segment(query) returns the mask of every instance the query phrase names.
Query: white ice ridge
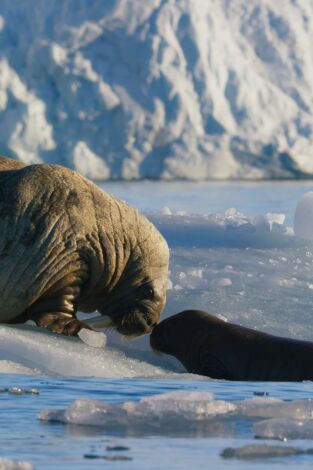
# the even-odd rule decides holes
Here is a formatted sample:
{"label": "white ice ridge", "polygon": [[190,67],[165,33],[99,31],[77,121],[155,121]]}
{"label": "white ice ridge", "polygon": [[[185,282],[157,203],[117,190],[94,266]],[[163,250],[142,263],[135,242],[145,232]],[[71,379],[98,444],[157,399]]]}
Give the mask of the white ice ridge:
{"label": "white ice ridge", "polygon": [[169,373],[167,359],[158,358],[149,350],[139,353],[135,350],[129,352],[127,356],[122,348],[121,342],[117,341],[115,346],[100,348],[90,347],[77,338],[72,338],[50,333],[48,330],[41,329],[27,325],[14,327],[12,326],[0,325],[0,368],[6,372],[19,373],[29,373],[38,374],[39,372],[75,376],[120,377],[159,376]]}
{"label": "white ice ridge", "polygon": [[[269,398],[256,398],[232,403],[227,401],[215,400],[213,394],[207,392],[175,391],[145,398],[137,402],[125,402],[121,404],[114,404],[104,403],[88,399],[77,400],[65,410],[43,410],[40,414],[40,419],[47,421],[57,421],[65,423],[99,426],[110,428],[126,428],[130,427],[135,430],[158,428],[162,433],[162,428],[167,430],[187,424],[191,427],[204,426],[229,418],[234,419],[252,417],[258,419],[272,417],[254,424],[254,432],[256,436],[280,439],[289,438],[293,439],[308,436],[313,437],[313,424],[312,420],[313,400],[298,400],[290,402]],[[211,434],[215,430],[211,428]]]}
{"label": "white ice ridge", "polygon": [[118,0],[91,3],[87,0],[63,0],[61,9],[58,2],[42,2],[38,8],[38,0],[15,2],[3,0],[1,4],[0,29],[1,48],[0,98],[1,152],[30,162],[45,161],[67,164],[90,178],[119,178],[130,179],[147,177],[173,179],[294,177],[313,174],[313,103],[311,46],[313,30],[313,3],[285,0],[283,10],[280,3],[269,0],[249,1],[244,0],[209,2],[205,0]]}
{"label": "white ice ridge", "polygon": [[[238,211],[234,208],[229,208],[223,213],[201,214],[190,214],[182,213],[172,214],[170,210],[151,213],[146,214],[151,221],[155,224],[166,238],[170,245],[184,246],[189,245],[199,247],[223,246],[236,247],[264,247],[264,248],[293,246],[296,242],[292,228],[285,225],[285,214],[279,213],[272,213],[260,214],[253,216],[248,216]],[[296,241],[300,244],[300,239]]]}

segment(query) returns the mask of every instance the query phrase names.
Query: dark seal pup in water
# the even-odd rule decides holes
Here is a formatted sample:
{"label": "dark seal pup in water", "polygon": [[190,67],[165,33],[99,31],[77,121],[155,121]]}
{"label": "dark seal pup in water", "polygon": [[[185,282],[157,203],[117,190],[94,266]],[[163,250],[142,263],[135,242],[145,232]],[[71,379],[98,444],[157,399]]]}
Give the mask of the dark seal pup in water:
{"label": "dark seal pup in water", "polygon": [[175,356],[185,367],[189,372],[207,376],[218,379],[245,381],[292,381],[313,380],[313,343],[309,342],[279,337],[268,334],[223,321],[216,317],[205,312],[196,310],[187,310],[164,320],[155,327],[150,337],[150,343],[152,348],[158,351]]}
{"label": "dark seal pup in water", "polygon": [[153,325],[157,323],[165,303],[169,254],[166,242],[154,226],[136,210],[106,193],[74,171],[55,165],[40,164],[28,166],[12,159],[1,157],[0,165],[0,323],[17,323],[32,319],[40,326],[55,332],[71,335],[88,326],[75,318],[76,311],[91,312],[98,310],[106,319],[103,323],[114,327],[121,333],[128,336],[136,336],[150,332]]}

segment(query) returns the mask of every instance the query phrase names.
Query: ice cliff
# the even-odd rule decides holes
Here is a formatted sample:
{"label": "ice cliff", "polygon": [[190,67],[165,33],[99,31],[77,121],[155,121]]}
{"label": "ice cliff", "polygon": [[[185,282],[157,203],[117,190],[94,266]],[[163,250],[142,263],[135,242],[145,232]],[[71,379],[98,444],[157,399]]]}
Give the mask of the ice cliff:
{"label": "ice cliff", "polygon": [[64,0],[60,3],[43,0],[2,0],[0,7],[0,153],[13,156],[28,162],[48,161],[73,167],[88,177],[101,179],[116,178],[129,179],[146,177],[172,179],[299,177],[313,175],[313,54],[312,50],[313,26],[313,1],[287,0],[283,3],[266,0],[129,0]]}

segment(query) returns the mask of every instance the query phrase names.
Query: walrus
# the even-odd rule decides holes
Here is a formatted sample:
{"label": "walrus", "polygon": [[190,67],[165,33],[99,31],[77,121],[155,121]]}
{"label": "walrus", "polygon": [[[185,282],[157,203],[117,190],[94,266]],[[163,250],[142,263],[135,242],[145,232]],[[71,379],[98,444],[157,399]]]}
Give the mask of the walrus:
{"label": "walrus", "polygon": [[165,303],[168,272],[169,252],[167,243],[155,227],[135,209],[101,190],[91,182],[74,171],[58,165],[42,164],[28,165],[6,157],[0,158],[0,323],[17,323],[33,320],[38,326],[67,335],[76,335],[80,328],[92,328],[76,318],[76,311],[93,312],[97,310],[102,316],[97,326],[111,326],[124,336],[138,336],[149,332],[159,319]]}
{"label": "walrus", "polygon": [[155,326],[150,337],[150,344],[153,349],[176,357],[189,372],[217,379],[244,381],[294,381],[313,380],[313,342],[303,341],[275,336],[231,323],[225,322],[214,316],[203,311],[195,310],[187,310],[167,318]]}

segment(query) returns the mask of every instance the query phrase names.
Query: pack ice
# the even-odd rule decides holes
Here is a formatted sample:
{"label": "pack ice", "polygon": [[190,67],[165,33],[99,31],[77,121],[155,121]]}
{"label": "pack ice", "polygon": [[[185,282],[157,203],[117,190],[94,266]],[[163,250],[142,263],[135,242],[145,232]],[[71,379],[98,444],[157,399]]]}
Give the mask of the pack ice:
{"label": "pack ice", "polygon": [[59,3],[24,0],[17,2],[2,0],[0,15],[1,58],[0,63],[0,144],[3,154],[13,155],[27,162],[49,161],[71,166],[90,178],[156,178],[173,179],[298,177],[313,174],[312,144],[313,122],[312,59],[311,55],[313,2],[284,1],[284,7],[270,0],[246,1],[222,0],[218,2],[183,0],[118,0],[91,3],[87,0],[65,0]]}

